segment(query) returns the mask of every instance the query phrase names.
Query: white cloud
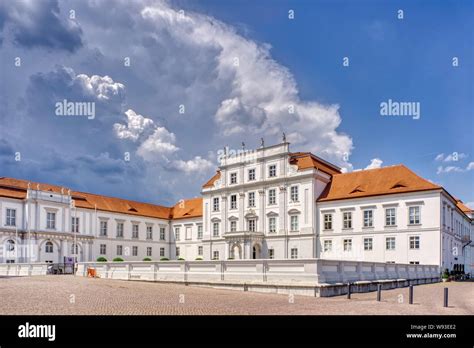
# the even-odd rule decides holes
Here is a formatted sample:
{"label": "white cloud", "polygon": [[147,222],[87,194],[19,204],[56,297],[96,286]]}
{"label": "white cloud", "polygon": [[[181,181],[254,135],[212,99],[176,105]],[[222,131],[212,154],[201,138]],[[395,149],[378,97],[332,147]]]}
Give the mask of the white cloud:
{"label": "white cloud", "polygon": [[474,202],[469,202],[465,203],[465,205],[472,209],[474,209]]}
{"label": "white cloud", "polygon": [[153,133],[139,146],[137,150],[137,154],[147,161],[153,161],[157,159],[163,158],[163,156],[169,155],[179,150],[179,148],[175,145],[176,139],[174,133],[170,132],[164,127],[156,127]]}
{"label": "white cloud", "polygon": [[373,158],[370,163],[365,169],[372,169],[381,168],[383,161],[382,160],[378,158]]}
{"label": "white cloud", "polygon": [[444,153],[439,154],[435,157],[435,161],[454,162],[461,160],[468,157],[468,155],[463,153],[460,153],[454,152],[450,154],[446,156],[445,157]]}
{"label": "white cloud", "polygon": [[141,135],[145,133],[149,129],[154,127],[154,121],[151,119],[138,114],[130,108],[125,113],[127,117],[127,125],[117,123],[113,125],[116,136],[120,139],[129,139],[133,141],[137,141]]}
{"label": "white cloud", "polygon": [[313,101],[300,100],[298,89],[292,74],[283,66],[277,63],[270,55],[270,45],[260,44],[238,35],[233,28],[211,17],[194,13],[187,13],[183,16],[165,3],[159,3],[141,10],[142,17],[158,30],[165,30],[167,34],[182,45],[190,47],[191,54],[206,51],[215,52],[212,62],[218,65],[213,70],[215,77],[214,84],[225,87],[226,93],[220,101],[215,112],[214,120],[220,134],[224,136],[240,134],[255,134],[279,137],[283,131],[292,135],[292,140],[302,149],[311,151],[343,167],[352,168],[344,159],[351,153],[353,146],[351,137],[336,131],[341,122],[338,105],[326,105]]}
{"label": "white cloud", "polygon": [[465,169],[458,166],[450,166],[442,167],[444,166],[439,166],[437,170],[437,174],[447,173],[456,172],[465,172],[469,171],[474,170],[474,162],[470,162],[466,167]]}
{"label": "white cloud", "polygon": [[467,167],[466,169],[467,171],[474,170],[474,162],[470,162]]}
{"label": "white cloud", "polygon": [[125,87],[122,83],[114,82],[112,78],[108,76],[103,76],[93,75],[90,77],[84,74],[78,74],[75,78],[89,94],[95,96],[97,99],[106,101],[110,99],[115,96],[119,96],[124,93]]}
{"label": "white cloud", "polygon": [[200,173],[205,172],[215,167],[215,165],[210,161],[199,156],[197,156],[192,159],[187,161],[180,160],[176,160],[172,162],[172,167],[183,172],[187,174],[196,173]]}

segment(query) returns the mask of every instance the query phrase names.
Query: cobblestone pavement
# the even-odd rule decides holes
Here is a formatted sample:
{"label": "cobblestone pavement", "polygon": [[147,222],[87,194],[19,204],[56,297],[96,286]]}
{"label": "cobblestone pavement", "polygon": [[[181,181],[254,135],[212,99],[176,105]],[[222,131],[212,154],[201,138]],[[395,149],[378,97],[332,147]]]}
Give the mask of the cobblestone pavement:
{"label": "cobblestone pavement", "polygon": [[[328,298],[318,298],[303,296],[295,296],[224,290],[171,284],[84,278],[71,276],[34,276],[17,278],[0,278],[0,314],[94,314],[98,315],[109,314],[123,314],[127,315],[146,314],[156,315],[165,314],[334,314],[474,314],[474,282],[452,283],[440,283],[416,286],[414,290],[414,305],[408,305],[408,288],[382,291],[382,302],[376,302],[376,293],[352,294],[352,299],[348,300],[343,296]],[[445,286],[449,286],[449,308],[443,308],[443,290]]]}

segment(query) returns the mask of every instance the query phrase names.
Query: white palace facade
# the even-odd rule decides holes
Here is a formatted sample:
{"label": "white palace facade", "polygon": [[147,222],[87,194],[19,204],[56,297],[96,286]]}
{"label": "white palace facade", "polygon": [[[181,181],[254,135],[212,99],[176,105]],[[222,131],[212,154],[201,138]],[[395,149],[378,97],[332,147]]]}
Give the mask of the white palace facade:
{"label": "white palace facade", "polygon": [[290,152],[288,142],[235,154],[224,154],[217,172],[202,188],[202,197],[180,201],[173,208],[69,190],[63,187],[0,176],[0,262],[63,262],[64,257],[74,257],[79,261],[95,261],[99,256],[111,261],[116,258],[131,261],[173,259],[195,260],[267,258],[271,259],[314,258],[437,265],[451,270],[461,265],[466,272],[472,272],[474,267],[474,248],[471,242],[474,235],[474,212],[442,187],[420,177],[403,165],[344,173],[336,166],[310,153]]}

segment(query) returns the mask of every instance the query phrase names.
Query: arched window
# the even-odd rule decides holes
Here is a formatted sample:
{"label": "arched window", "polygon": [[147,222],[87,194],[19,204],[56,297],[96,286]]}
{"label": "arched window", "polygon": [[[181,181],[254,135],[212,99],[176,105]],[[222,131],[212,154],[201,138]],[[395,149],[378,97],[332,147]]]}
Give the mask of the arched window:
{"label": "arched window", "polygon": [[7,250],[8,251],[14,251],[15,249],[15,241],[11,240],[8,240],[6,244]]}
{"label": "arched window", "polygon": [[45,247],[45,252],[48,253],[53,253],[53,243],[51,241],[47,241],[49,242],[46,242]]}
{"label": "arched window", "polygon": [[78,253],[78,245],[73,243],[72,245],[71,243],[71,254],[73,254],[77,255]]}

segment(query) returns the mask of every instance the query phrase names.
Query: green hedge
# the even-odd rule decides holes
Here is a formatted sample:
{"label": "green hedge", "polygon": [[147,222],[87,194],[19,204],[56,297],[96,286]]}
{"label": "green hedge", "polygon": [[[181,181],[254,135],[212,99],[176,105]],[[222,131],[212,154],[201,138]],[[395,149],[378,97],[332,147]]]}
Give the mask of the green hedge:
{"label": "green hedge", "polygon": [[117,257],[112,260],[115,262],[122,262],[125,260],[121,259],[123,258]]}
{"label": "green hedge", "polygon": [[196,257],[195,261],[196,260],[200,261],[204,259],[201,257]]}
{"label": "green hedge", "polygon": [[152,259],[148,257],[146,257],[142,260],[145,261],[152,261]]}
{"label": "green hedge", "polygon": [[107,262],[107,259],[105,257],[99,256],[101,257],[98,257],[96,261],[99,262]]}
{"label": "green hedge", "polygon": [[185,259],[180,257],[180,258],[177,259],[180,261],[185,261]]}
{"label": "green hedge", "polygon": [[163,257],[159,259],[161,260],[159,261],[169,261],[169,259],[165,257]]}

